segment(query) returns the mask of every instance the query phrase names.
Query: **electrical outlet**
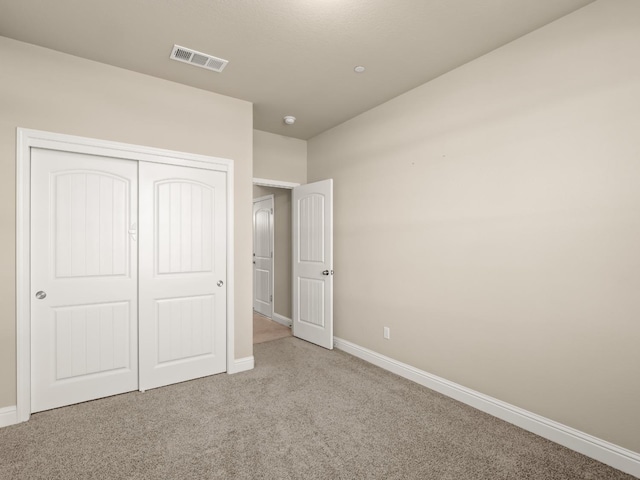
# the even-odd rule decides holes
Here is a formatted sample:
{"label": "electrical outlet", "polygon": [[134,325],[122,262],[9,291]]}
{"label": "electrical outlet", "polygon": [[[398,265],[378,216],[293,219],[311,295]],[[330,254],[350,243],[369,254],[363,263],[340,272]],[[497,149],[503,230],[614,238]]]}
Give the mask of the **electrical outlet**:
{"label": "electrical outlet", "polygon": [[386,339],[390,339],[390,328],[388,327],[383,327],[383,337]]}

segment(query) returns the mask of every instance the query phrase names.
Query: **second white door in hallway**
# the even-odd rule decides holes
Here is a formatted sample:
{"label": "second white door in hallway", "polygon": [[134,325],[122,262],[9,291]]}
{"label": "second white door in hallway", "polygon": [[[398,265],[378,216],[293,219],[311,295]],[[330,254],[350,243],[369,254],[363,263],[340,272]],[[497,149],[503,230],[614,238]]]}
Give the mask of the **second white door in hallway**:
{"label": "second white door in hallway", "polygon": [[274,265],[273,253],[274,249],[274,195],[267,195],[253,200],[253,243],[254,247],[253,258],[253,276],[254,280],[253,307],[255,311],[269,318],[273,318],[273,299]]}

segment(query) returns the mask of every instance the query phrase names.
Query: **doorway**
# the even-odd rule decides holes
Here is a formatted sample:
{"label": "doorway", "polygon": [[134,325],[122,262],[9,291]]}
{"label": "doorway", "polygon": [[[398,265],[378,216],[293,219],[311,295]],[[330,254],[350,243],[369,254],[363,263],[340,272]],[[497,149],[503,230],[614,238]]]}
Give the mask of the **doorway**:
{"label": "doorway", "polygon": [[[273,214],[272,247],[273,256],[272,261],[273,271],[270,296],[274,296],[271,305],[272,316],[265,315],[273,321],[291,328],[292,318],[292,278],[291,274],[292,268],[291,260],[292,252],[291,200],[292,196],[290,188],[282,188],[258,185],[254,185],[253,190],[254,201],[263,200],[269,197],[273,198]],[[256,308],[256,304],[254,300],[254,311],[264,315],[264,311]],[[256,251],[257,244],[253,247],[257,257],[260,252]],[[257,287],[254,275],[254,293]],[[257,234],[254,230],[254,240]]]}
{"label": "doorway", "polygon": [[[287,276],[287,288],[281,290],[274,285],[273,299],[276,309],[279,292],[290,295],[283,307],[289,311],[291,316],[286,318],[274,311],[273,319],[291,327],[293,335],[328,349],[333,349],[333,179],[327,179],[303,185],[296,185],[266,180],[254,179],[254,198],[269,195],[285,197],[287,203],[286,214],[282,219],[289,224],[282,234],[282,242],[276,240],[274,247],[275,270],[277,273],[277,246],[284,242],[288,247],[283,253],[282,258],[291,262],[282,273]],[[278,223],[276,218],[276,230]]]}

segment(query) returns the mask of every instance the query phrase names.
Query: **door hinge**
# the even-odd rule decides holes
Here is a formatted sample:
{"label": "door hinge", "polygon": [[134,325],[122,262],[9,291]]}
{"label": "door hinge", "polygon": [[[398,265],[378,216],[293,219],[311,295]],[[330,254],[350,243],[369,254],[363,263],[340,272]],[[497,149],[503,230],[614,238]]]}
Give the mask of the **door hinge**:
{"label": "door hinge", "polygon": [[270,302],[273,302],[273,295],[270,295]]}
{"label": "door hinge", "polygon": [[270,253],[270,258],[273,258],[273,252]]}
{"label": "door hinge", "polygon": [[274,213],[274,210],[275,209],[271,208],[270,211],[270,212],[273,216]]}

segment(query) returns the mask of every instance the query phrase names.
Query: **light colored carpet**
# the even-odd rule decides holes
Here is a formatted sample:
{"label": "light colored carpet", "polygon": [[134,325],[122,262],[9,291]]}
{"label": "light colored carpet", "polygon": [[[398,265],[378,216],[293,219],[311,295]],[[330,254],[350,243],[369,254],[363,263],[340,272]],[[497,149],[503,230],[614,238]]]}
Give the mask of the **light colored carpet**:
{"label": "light colored carpet", "polygon": [[253,313],[253,343],[256,344],[272,341],[287,337],[292,336],[291,329],[274,321],[255,312]]}
{"label": "light colored carpet", "polygon": [[336,350],[330,352],[293,337],[255,345],[256,369],[236,375],[223,374],[139,393],[135,392],[37,414],[27,423],[0,429],[0,478],[5,479],[450,479],[534,479],[538,480],[559,479],[629,480],[634,478]]}

